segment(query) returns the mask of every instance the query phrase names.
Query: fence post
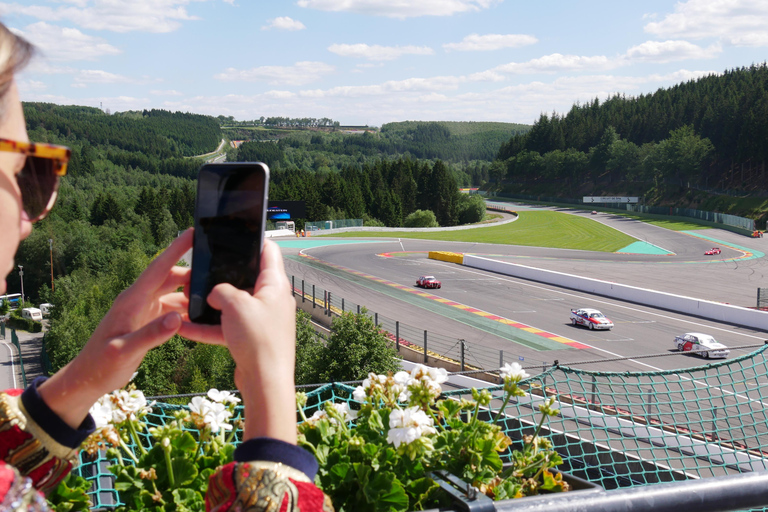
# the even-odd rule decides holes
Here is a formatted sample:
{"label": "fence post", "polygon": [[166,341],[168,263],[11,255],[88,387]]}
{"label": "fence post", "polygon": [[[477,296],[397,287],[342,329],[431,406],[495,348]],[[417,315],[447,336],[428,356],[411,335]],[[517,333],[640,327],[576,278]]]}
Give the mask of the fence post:
{"label": "fence post", "polygon": [[345,311],[345,300],[346,299],[342,298],[341,306],[342,312],[343,314]]}
{"label": "fence post", "polygon": [[599,403],[599,399],[597,396],[597,384],[596,377],[592,375],[592,395],[591,402],[596,404]]}
{"label": "fence post", "polygon": [[396,331],[396,348],[399,353],[400,351],[399,332],[399,321],[396,321],[395,329]]}
{"label": "fence post", "polygon": [[302,278],[301,287],[302,303],[306,302],[305,301],[305,282]]}
{"label": "fence post", "polygon": [[328,294],[327,290],[324,290],[323,303],[323,307],[324,311],[323,314],[326,315],[328,314]]}
{"label": "fence post", "polygon": [[332,294],[329,290],[328,292],[328,306],[327,308],[329,318],[331,315],[332,317]]}
{"label": "fence post", "polygon": [[292,296],[296,297],[295,296],[295,277],[293,274],[291,277],[291,284]]}
{"label": "fence post", "polygon": [[504,365],[504,357],[503,350],[500,350],[499,353],[499,368],[502,368]]}
{"label": "fence post", "polygon": [[712,436],[714,440],[719,440],[717,425],[717,412],[718,408],[714,406],[713,410],[712,431]]}
{"label": "fence post", "polygon": [[358,303],[357,308],[357,315],[360,315],[361,309],[360,305]]}
{"label": "fence post", "polygon": [[427,358],[427,345],[428,331],[426,330],[424,330],[424,363],[427,363],[428,359]]}
{"label": "fence post", "polygon": [[316,306],[315,293],[315,284],[313,284],[312,287],[312,296],[313,308],[314,310]]}
{"label": "fence post", "polygon": [[462,338],[460,341],[460,367],[462,372],[465,371],[465,342]]}
{"label": "fence post", "polygon": [[378,327],[378,314],[376,311],[374,314],[374,318],[375,326]]}

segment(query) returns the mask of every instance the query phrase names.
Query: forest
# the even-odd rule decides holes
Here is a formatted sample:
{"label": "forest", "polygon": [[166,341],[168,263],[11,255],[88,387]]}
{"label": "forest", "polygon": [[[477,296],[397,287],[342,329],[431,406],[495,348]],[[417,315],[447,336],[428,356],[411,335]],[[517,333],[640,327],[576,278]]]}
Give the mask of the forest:
{"label": "forest", "polygon": [[501,146],[490,174],[498,190],[510,192],[549,194],[570,197],[604,192],[613,195],[624,192],[645,196],[648,203],[678,203],[682,200],[704,201],[708,195],[719,193],[768,196],[767,151],[764,142],[768,133],[768,66],[762,64],[730,70],[636,97],[614,96],[603,102],[596,99],[585,104],[575,104],[567,114],[542,114],[528,132],[513,136]]}

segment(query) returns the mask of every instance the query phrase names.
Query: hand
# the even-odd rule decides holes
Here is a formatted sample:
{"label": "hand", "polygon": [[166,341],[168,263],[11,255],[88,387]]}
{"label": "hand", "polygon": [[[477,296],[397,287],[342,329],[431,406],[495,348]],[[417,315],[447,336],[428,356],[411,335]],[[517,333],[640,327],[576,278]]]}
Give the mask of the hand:
{"label": "hand", "polygon": [[192,245],[192,230],[187,230],[153,261],[132,286],[119,295],[79,355],[38,388],[43,400],[61,419],[74,428],[78,427],[86,417],[90,408],[98,398],[126,385],[148,351],[170,339],[181,327],[188,302],[183,293],[175,291],[189,282],[190,268],[176,266],[177,262]]}
{"label": "hand", "polygon": [[245,439],[267,436],[296,444],[296,421],[294,372],[295,366],[295,304],[285,272],[279,246],[267,239],[263,248],[260,273],[252,295],[229,284],[218,284],[207,297],[210,306],[222,312],[220,326],[184,323],[178,334],[190,339],[212,343],[225,342],[236,364],[235,382],[242,395],[246,411]]}

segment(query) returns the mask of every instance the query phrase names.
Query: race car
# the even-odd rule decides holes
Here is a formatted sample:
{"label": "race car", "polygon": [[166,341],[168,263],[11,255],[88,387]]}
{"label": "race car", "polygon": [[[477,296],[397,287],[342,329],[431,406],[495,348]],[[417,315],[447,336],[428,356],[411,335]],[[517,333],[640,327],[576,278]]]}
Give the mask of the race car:
{"label": "race car", "polygon": [[721,254],[721,249],[717,247],[712,248],[712,249],[705,251],[704,255],[717,255]]}
{"label": "race car", "polygon": [[713,358],[725,358],[729,355],[730,351],[726,346],[718,342],[710,335],[698,333],[687,333],[675,337],[674,342],[678,351],[683,352],[694,352],[706,359]]}
{"label": "race car", "polygon": [[593,215],[597,215],[598,212],[593,210],[591,213]]}
{"label": "race car", "polygon": [[581,309],[571,309],[570,318],[573,326],[582,325],[591,329],[606,329],[610,330],[615,325],[598,310],[587,308],[583,308]]}
{"label": "race car", "polygon": [[441,282],[433,276],[422,276],[417,279],[416,285],[419,287],[428,288],[434,288],[441,289]]}

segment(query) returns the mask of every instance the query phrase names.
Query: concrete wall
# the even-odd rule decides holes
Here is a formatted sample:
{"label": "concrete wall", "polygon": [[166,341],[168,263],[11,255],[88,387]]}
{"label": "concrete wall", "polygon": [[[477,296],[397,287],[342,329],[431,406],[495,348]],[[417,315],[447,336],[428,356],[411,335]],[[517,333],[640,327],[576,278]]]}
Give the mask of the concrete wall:
{"label": "concrete wall", "polygon": [[469,255],[464,255],[464,265],[471,267],[567,288],[678,312],[722,322],[768,331],[768,313],[741,307],[625,285],[558,272],[534,268],[528,266]]}

